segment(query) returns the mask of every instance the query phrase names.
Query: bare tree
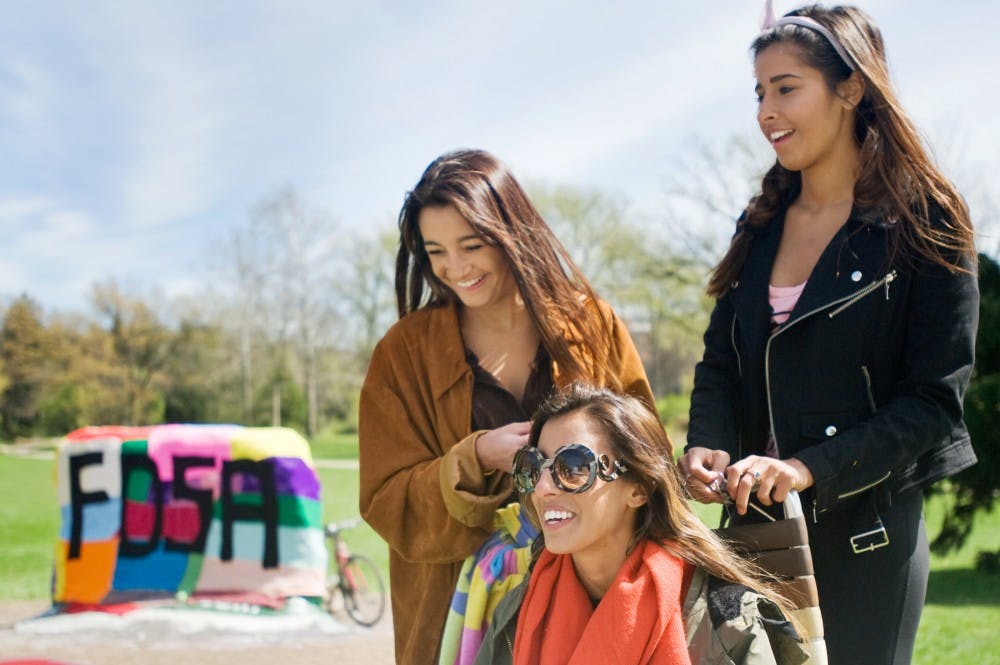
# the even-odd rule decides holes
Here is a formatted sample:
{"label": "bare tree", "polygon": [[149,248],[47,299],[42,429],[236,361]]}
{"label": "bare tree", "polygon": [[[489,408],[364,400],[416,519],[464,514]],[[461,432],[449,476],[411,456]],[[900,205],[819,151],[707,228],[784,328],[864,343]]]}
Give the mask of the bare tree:
{"label": "bare tree", "polygon": [[307,435],[314,435],[320,426],[322,357],[335,337],[334,328],[339,322],[336,305],[339,228],[334,218],[326,212],[309,207],[292,187],[284,187],[254,206],[243,225],[233,230],[217,254],[220,300],[217,318],[234,338],[239,367],[241,400],[244,422],[252,422],[261,417],[266,404],[272,424],[279,424],[283,410],[282,383],[294,376],[306,401],[304,425]]}
{"label": "bare tree", "polygon": [[263,282],[268,311],[272,314],[279,363],[287,347],[292,349],[298,362],[307,406],[306,434],[311,436],[318,431],[320,406],[319,383],[320,353],[330,343],[332,329],[336,324],[335,290],[337,261],[336,242],[338,229],[334,218],[325,212],[308,208],[294,189],[287,187],[259,205],[252,214],[252,225],[259,236],[265,239],[272,257],[274,270],[264,277]]}
{"label": "bare tree", "polygon": [[672,163],[664,182],[666,201],[664,209],[665,220],[683,242],[693,258],[707,267],[714,265],[722,255],[735,228],[735,222],[752,196],[759,192],[761,179],[774,160],[772,153],[755,137],[744,135],[733,135],[715,144],[697,135],[691,139],[691,148]]}
{"label": "bare tree", "polygon": [[233,292],[232,305],[236,324],[233,331],[237,336],[241,391],[241,407],[244,423],[252,423],[254,406],[256,341],[264,331],[267,314],[264,300],[265,286],[273,258],[265,246],[264,239],[252,221],[247,228],[234,230],[231,235],[232,260],[231,271]]}
{"label": "bare tree", "polygon": [[654,393],[678,392],[692,370],[707,309],[701,287],[702,267],[673,241],[670,228],[652,223],[632,212],[624,199],[599,190],[534,184],[530,187],[532,199],[599,294],[612,303],[627,324],[641,351]]}
{"label": "bare tree", "polygon": [[395,318],[396,314],[394,282],[394,261],[399,242],[396,228],[387,228],[373,237],[356,235],[351,238],[352,251],[344,259],[344,278],[338,282],[338,291],[344,311],[344,318],[356,323],[353,345],[358,357],[366,364],[376,343]]}

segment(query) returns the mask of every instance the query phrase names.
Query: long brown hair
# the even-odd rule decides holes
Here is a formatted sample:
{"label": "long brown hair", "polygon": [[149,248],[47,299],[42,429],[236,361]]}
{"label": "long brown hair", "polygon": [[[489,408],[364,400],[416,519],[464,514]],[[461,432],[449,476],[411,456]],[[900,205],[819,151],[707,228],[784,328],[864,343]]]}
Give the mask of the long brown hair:
{"label": "long brown hair", "polygon": [[[695,515],[684,496],[678,470],[671,453],[672,446],[659,420],[637,398],[578,383],[553,394],[540,406],[533,419],[528,445],[536,448],[544,425],[554,417],[580,412],[599,425],[608,438],[616,459],[628,469],[618,482],[629,481],[645,489],[647,502],[637,510],[636,524],[628,550],[647,540],[661,544],[680,558],[723,580],[740,584],[771,598],[788,617],[793,605],[776,585],[774,578],[735,552]],[[521,504],[536,525],[540,523],[527,495],[522,495]],[[536,542],[544,542],[541,534]]]}
{"label": "long brown hair", "polygon": [[[918,263],[936,264],[958,272],[975,265],[974,235],[966,204],[950,182],[942,175],[927,153],[916,128],[902,108],[891,85],[883,40],[879,29],[865,12],[850,6],[825,7],[812,5],[789,12],[786,16],[805,16],[817,21],[836,36],[857,67],[864,84],[864,94],[855,111],[855,139],[860,149],[860,170],[853,191],[856,206],[877,211],[889,230],[889,259],[913,267]],[[747,255],[753,235],[782,213],[801,192],[801,173],[785,169],[776,161],[763,178],[761,193],[752,199],[737,225],[737,231],[724,258],[712,271],[707,293],[717,297],[724,295],[738,276]],[[821,71],[830,89],[836,93],[837,86],[853,73],[826,38],[816,31],[799,25],[785,25],[763,32],[750,46],[754,57],[776,43],[794,43],[804,64]]]}
{"label": "long brown hair", "polygon": [[[399,216],[400,244],[397,256],[395,280],[398,312],[400,317],[424,307],[434,307],[451,301],[457,296],[434,276],[419,228],[419,216],[423,207],[452,205],[485,241],[501,250],[510,268],[529,313],[549,354],[567,381],[581,380],[602,369],[614,385],[619,372],[609,362],[610,325],[593,305],[597,298],[591,286],[542,218],[508,168],[490,153],[480,150],[457,150],[438,157],[427,167],[416,186],[407,195]],[[570,352],[567,330],[583,350],[583,360]]]}

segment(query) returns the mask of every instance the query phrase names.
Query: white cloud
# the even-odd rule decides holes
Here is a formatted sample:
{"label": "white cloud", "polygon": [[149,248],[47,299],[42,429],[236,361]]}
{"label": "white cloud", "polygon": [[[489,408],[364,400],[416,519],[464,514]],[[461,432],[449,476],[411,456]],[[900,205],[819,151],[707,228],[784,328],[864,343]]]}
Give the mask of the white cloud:
{"label": "white cloud", "polygon": [[85,238],[95,230],[96,226],[88,214],[80,210],[70,208],[56,201],[37,196],[15,197],[0,198],[0,222],[4,227],[18,230],[8,239],[7,248],[12,253],[20,253],[33,258],[39,254],[48,255],[58,254],[64,248]]}
{"label": "white cloud", "polygon": [[27,196],[9,196],[5,198],[0,198],[0,225],[8,229],[24,223],[50,207],[51,203],[41,196],[35,195]]}
{"label": "white cloud", "polygon": [[56,153],[59,147],[57,138],[49,129],[53,123],[53,110],[58,94],[58,88],[49,73],[29,60],[8,53],[0,57],[0,119],[7,128],[4,133],[12,132],[12,143],[17,153],[25,154],[44,155]]}
{"label": "white cloud", "polygon": [[123,145],[115,163],[107,165],[118,179],[110,193],[117,199],[114,209],[121,225],[149,227],[204,212],[220,182],[220,159],[215,151],[219,131],[227,119],[226,107],[218,102],[219,68],[211,59],[212,45],[198,41],[176,5],[144,5],[105,9],[101,21],[89,22],[87,33],[89,53],[99,71],[106,72],[104,93],[116,101],[124,121],[115,131]]}
{"label": "white cloud", "polygon": [[45,75],[40,69],[25,61],[7,57],[3,61],[1,66],[8,80],[0,90],[0,103],[7,113],[11,115],[13,121],[35,125],[42,114],[42,99],[48,96],[51,86]]}
{"label": "white cloud", "polygon": [[20,197],[8,197],[0,199],[0,225],[12,231],[0,252],[0,281],[7,296],[24,292],[45,302],[59,301],[62,291],[88,261],[89,256],[77,250],[95,229],[95,225],[86,213],[63,206],[59,202],[36,196]]}
{"label": "white cloud", "polygon": [[0,282],[3,286],[3,290],[0,291],[0,295],[10,296],[19,295],[20,290],[25,290],[18,286],[26,284],[28,280],[25,272],[24,265],[20,260],[9,259],[0,257]]}

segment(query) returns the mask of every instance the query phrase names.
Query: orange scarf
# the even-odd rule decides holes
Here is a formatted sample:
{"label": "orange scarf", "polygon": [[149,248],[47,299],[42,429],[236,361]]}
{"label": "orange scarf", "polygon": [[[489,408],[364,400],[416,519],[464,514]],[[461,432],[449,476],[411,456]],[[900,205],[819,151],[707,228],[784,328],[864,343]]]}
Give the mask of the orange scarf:
{"label": "orange scarf", "polygon": [[515,665],[626,665],[667,664],[690,665],[682,617],[682,596],[690,580],[693,568],[657,544],[648,541],[637,547],[628,557],[596,609],[576,574],[570,555],[555,555],[544,549],[535,566],[519,614],[513,649]]}

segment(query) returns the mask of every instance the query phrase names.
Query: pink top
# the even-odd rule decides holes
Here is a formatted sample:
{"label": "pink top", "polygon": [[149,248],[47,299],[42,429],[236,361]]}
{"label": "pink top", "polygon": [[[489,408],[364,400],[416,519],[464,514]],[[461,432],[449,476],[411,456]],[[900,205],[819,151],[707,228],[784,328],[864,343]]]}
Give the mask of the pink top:
{"label": "pink top", "polygon": [[800,284],[792,286],[777,286],[769,285],[768,292],[770,305],[772,309],[772,313],[771,320],[774,327],[780,326],[787,321],[797,302],[804,288],[806,283],[804,282]]}

